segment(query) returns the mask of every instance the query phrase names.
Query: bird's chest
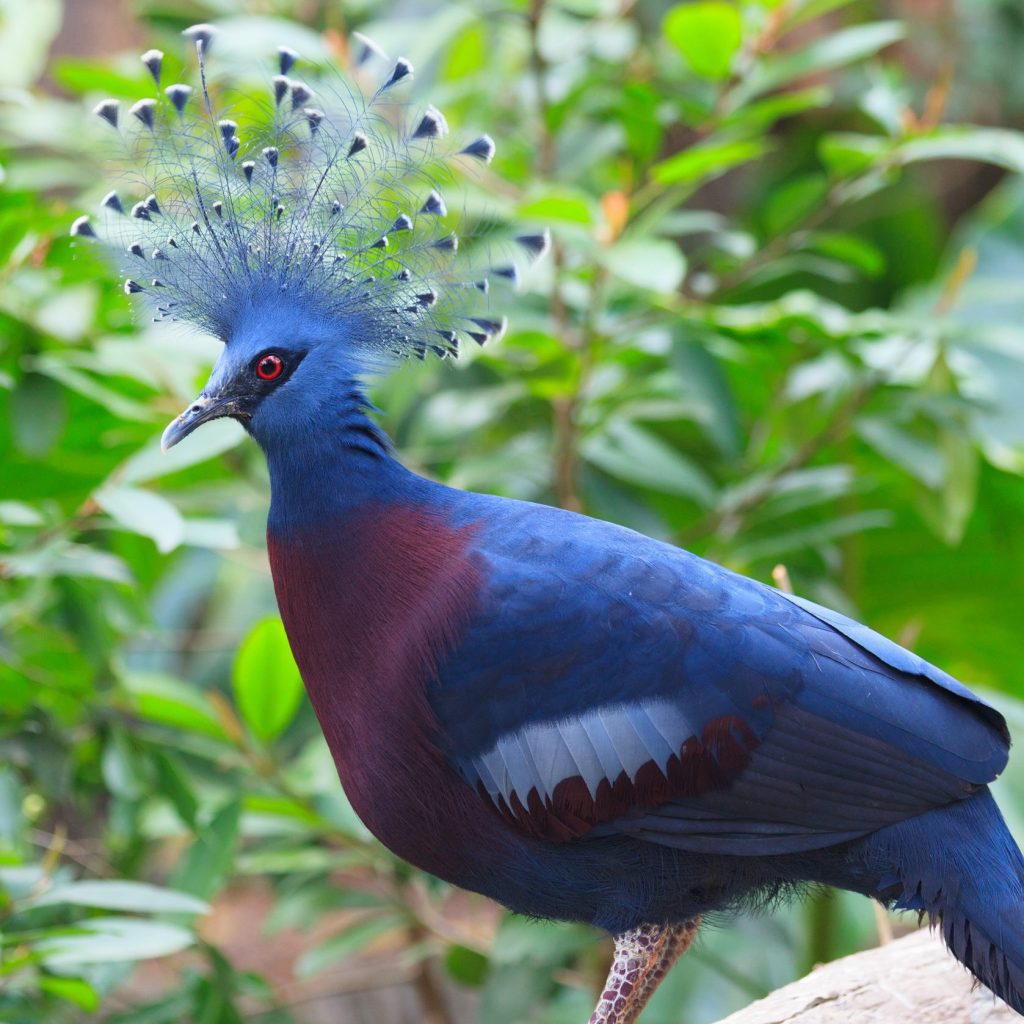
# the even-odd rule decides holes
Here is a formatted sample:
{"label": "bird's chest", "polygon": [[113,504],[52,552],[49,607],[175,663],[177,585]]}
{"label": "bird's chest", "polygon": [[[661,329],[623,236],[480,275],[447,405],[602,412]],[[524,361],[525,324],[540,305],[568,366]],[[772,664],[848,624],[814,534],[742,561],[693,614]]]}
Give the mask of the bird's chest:
{"label": "bird's chest", "polygon": [[465,868],[464,858],[452,863],[453,831],[470,842],[480,830],[478,801],[440,752],[437,723],[426,697],[426,687],[470,615],[477,586],[476,572],[465,554],[467,531],[452,531],[418,513],[378,509],[341,529],[296,536],[268,535],[268,547],[280,610],[294,653],[350,802],[368,828],[397,855],[449,880]]}

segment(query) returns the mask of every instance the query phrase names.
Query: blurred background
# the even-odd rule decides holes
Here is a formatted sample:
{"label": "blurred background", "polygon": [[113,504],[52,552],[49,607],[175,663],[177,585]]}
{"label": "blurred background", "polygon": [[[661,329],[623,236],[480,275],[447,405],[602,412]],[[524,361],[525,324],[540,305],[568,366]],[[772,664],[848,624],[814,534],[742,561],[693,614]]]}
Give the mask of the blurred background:
{"label": "blurred background", "polygon": [[[166,52],[167,80],[192,71],[180,30],[199,20],[219,25],[211,63],[265,84],[277,44],[294,46],[311,75],[318,65],[348,66],[353,29],[416,64],[415,98],[441,106],[456,132],[489,131],[499,154],[451,206],[463,220],[550,225],[556,245],[507,310],[512,327],[502,343],[460,361],[403,367],[374,391],[405,462],[454,485],[572,507],[656,535],[860,617],[989,695],[1024,736],[1024,186],[1024,12],[1018,0],[508,0],[365,2],[334,0],[0,0],[0,1017],[6,1022],[345,1024],[365,1021],[578,1024],[587,1018],[611,954],[607,939],[585,928],[526,922],[405,868],[368,837],[343,798],[278,622],[262,539],[269,491],[262,458],[236,425],[221,420],[161,457],[159,432],[200,387],[219,344],[168,325],[146,325],[97,255],[68,237],[68,224],[102,197],[111,139],[88,111],[107,95],[132,101],[153,91],[137,54],[153,45]],[[821,892],[762,918],[717,922],[662,987],[644,1018],[648,1024],[707,1024],[828,959],[877,943],[880,927],[866,900]],[[1014,757],[998,796],[1020,839],[1024,820],[1024,762]]]}

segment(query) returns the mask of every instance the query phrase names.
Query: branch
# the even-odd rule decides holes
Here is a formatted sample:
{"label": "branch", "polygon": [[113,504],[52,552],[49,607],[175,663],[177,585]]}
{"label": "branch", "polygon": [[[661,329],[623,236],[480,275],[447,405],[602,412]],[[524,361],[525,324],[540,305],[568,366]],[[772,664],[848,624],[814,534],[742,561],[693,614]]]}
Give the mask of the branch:
{"label": "branch", "polygon": [[948,1024],[961,1021],[976,1024],[1014,1024],[1021,1019],[986,989],[976,985],[970,974],[948,953],[937,936],[924,929],[892,943],[821,966],[812,973],[719,1022],[723,1024],[887,1024],[900,1021],[913,1021],[922,1024]]}

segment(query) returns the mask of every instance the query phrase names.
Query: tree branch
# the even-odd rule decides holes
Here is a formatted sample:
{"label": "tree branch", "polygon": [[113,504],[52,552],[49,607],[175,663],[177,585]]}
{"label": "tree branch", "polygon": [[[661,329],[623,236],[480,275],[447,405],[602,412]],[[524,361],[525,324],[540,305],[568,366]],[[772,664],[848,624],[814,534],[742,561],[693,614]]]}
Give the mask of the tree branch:
{"label": "tree branch", "polygon": [[938,937],[925,928],[892,943],[821,966],[802,979],[780,989],[722,1021],[718,1024],[890,1024],[896,1021],[913,1021],[925,1024],[948,1024],[961,1021],[976,1024],[1013,1024],[1021,1019],[986,989],[976,985],[970,974],[948,953]]}

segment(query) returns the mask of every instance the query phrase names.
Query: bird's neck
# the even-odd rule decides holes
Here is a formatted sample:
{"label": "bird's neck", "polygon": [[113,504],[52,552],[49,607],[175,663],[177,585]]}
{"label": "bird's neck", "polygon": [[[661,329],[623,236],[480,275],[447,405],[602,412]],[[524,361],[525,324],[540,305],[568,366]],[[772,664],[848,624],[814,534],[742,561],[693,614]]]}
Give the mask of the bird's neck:
{"label": "bird's neck", "polygon": [[259,439],[267,459],[271,482],[270,532],[280,537],[289,537],[329,527],[343,529],[346,522],[359,519],[367,508],[398,503],[407,507],[440,502],[452,492],[407,470],[394,456],[388,438],[359,405],[346,403],[326,413],[315,428],[297,429],[285,435]]}

